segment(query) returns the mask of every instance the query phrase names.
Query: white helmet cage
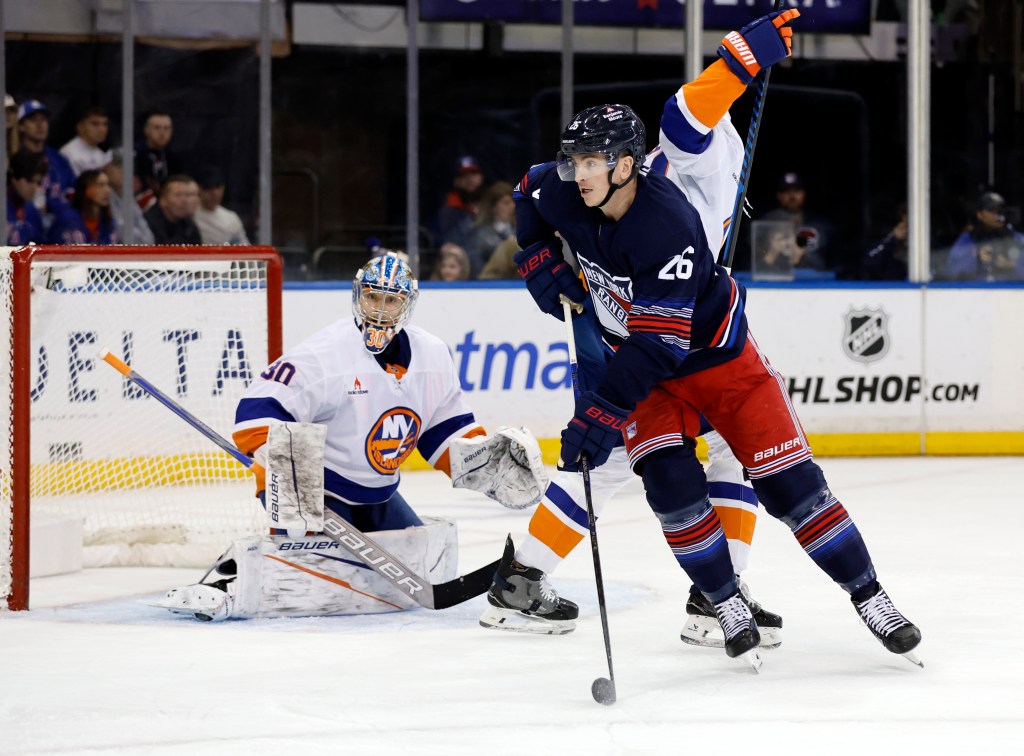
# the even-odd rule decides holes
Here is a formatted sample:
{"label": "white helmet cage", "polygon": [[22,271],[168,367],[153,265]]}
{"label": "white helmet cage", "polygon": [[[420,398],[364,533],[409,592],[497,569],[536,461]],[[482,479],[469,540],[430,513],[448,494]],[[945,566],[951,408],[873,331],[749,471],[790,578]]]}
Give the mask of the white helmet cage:
{"label": "white helmet cage", "polygon": [[353,281],[352,307],[354,316],[363,330],[365,348],[372,353],[381,353],[411,318],[419,293],[418,284],[408,264],[392,252],[373,258],[359,269]]}

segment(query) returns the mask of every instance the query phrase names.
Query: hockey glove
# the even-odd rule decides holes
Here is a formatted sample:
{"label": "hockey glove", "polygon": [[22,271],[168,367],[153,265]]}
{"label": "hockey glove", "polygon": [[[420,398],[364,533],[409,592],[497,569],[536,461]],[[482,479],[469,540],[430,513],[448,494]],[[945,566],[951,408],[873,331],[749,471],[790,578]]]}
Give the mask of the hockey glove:
{"label": "hockey glove", "polygon": [[791,9],[783,12],[775,12],[762,17],[745,26],[739,31],[732,31],[724,37],[717,52],[731,70],[744,84],[749,85],[760,71],[788,57],[791,53],[793,31],[788,24],[800,15],[799,10]]}
{"label": "hockey glove", "polygon": [[561,434],[561,458],[558,464],[559,469],[570,472],[580,472],[582,468],[580,461],[581,455],[585,455],[589,466],[595,468],[605,463],[613,449],[621,439],[623,426],[629,413],[592,392],[586,392],[577,399],[574,416]]}
{"label": "hockey glove", "polygon": [[564,315],[559,295],[563,294],[574,303],[579,304],[583,303],[586,295],[577,276],[562,254],[560,240],[553,239],[535,243],[515,254],[513,259],[530,293],[542,311],[564,321]]}

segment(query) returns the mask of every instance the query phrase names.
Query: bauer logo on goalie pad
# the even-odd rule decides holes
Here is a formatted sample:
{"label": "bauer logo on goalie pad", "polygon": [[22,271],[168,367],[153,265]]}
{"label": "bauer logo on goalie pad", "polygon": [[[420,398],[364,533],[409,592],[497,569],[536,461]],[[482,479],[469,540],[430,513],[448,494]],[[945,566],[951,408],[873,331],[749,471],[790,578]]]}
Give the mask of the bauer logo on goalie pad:
{"label": "bauer logo on goalie pad", "polygon": [[888,331],[888,314],[882,309],[863,308],[865,309],[851,309],[844,314],[845,330],[843,340],[844,351],[852,359],[866,364],[883,358],[888,353],[891,343],[891,338]]}
{"label": "bauer logo on goalie pad", "polygon": [[401,465],[412,453],[416,446],[422,423],[420,418],[413,410],[403,407],[397,407],[384,413],[373,426],[366,440],[366,457],[371,466],[379,473],[390,475],[396,473]]}

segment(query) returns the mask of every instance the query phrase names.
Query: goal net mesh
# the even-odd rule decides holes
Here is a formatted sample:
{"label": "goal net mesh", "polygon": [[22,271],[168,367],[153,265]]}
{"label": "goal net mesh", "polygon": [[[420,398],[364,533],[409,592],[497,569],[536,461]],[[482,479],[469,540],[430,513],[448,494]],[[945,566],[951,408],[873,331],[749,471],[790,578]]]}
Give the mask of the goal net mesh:
{"label": "goal net mesh", "polygon": [[119,259],[97,262],[33,262],[31,305],[31,516],[33,523],[56,519],[81,519],[84,523],[84,566],[123,565],[206,566],[235,538],[259,531],[265,523],[245,468],[156,400],[97,357],[103,347],[122,359],[149,382],[225,438],[230,438],[235,408],[245,388],[268,361],[267,269],[264,260],[218,259],[207,261],[138,261]]}

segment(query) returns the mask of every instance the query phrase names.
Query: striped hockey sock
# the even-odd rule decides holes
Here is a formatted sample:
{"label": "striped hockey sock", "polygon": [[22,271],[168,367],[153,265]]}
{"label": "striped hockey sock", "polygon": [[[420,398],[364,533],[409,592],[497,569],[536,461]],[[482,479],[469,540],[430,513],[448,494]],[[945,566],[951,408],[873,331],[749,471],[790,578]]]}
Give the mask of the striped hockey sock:
{"label": "striped hockey sock", "polygon": [[793,533],[804,550],[824,572],[847,591],[852,593],[875,580],[875,571],[866,546],[858,529],[841,503],[834,496],[830,496],[792,529]]}
{"label": "striped hockey sock", "polygon": [[718,516],[709,504],[705,505],[696,516],[679,523],[662,523],[664,536],[677,561],[696,586],[714,603],[726,599],[735,589],[734,573],[724,532]]}

